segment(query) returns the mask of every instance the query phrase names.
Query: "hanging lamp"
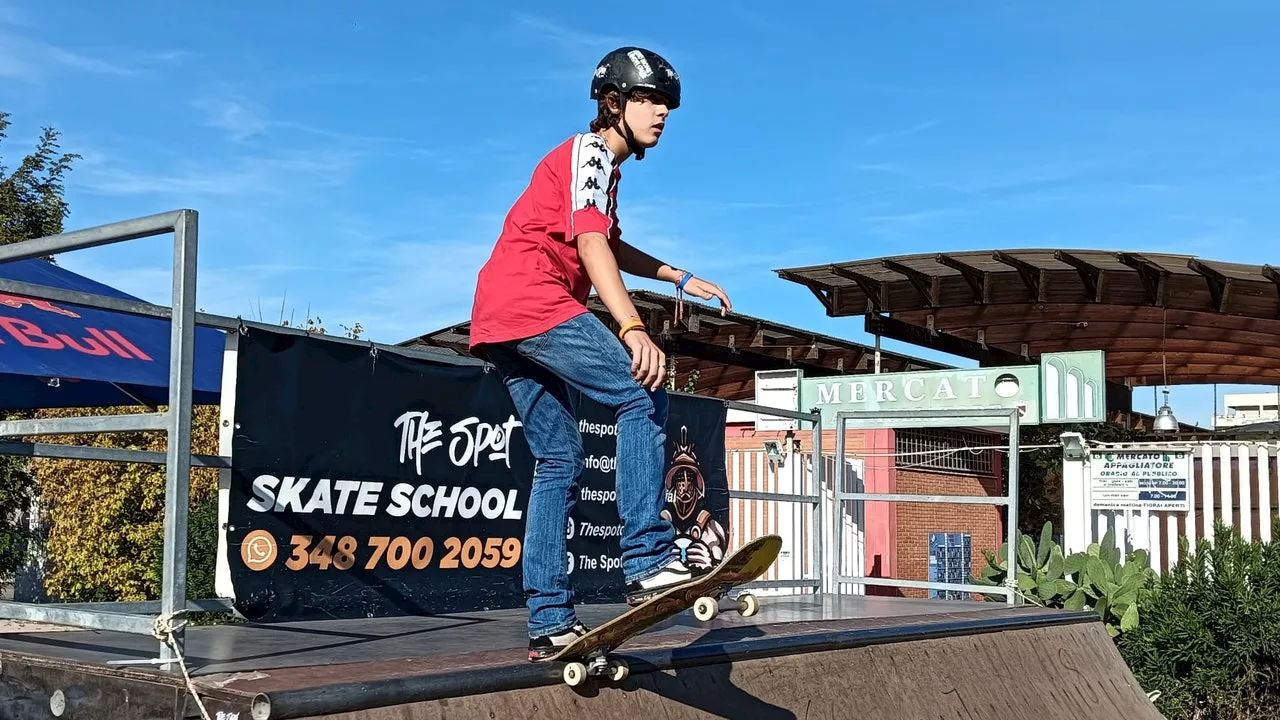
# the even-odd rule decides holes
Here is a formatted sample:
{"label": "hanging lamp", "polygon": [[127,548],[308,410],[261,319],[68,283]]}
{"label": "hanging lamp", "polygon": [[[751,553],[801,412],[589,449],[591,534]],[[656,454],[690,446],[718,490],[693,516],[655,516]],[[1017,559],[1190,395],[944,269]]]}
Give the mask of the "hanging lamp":
{"label": "hanging lamp", "polygon": [[1177,431],[1179,427],[1178,422],[1169,404],[1168,398],[1169,394],[1166,357],[1165,352],[1165,309],[1162,307],[1162,344],[1161,348],[1162,360],[1162,369],[1164,384],[1164,402],[1156,413],[1152,428],[1157,432],[1168,433]]}

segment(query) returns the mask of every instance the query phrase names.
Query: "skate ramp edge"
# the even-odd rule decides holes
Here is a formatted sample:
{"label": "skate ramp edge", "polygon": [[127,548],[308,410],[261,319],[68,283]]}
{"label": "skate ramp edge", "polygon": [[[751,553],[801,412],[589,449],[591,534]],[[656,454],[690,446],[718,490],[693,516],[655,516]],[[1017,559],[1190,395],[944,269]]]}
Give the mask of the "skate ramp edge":
{"label": "skate ramp edge", "polygon": [[335,713],[301,713],[283,696],[275,707],[266,694],[257,697],[254,718],[294,717],[315,720],[416,720],[455,718],[527,719],[564,718],[626,719],[781,718],[1019,718],[1034,716],[1040,720],[1114,718],[1163,720],[1139,687],[1100,622],[1075,619],[1064,624],[1012,625],[971,634],[936,634],[841,646],[837,638],[824,645],[788,648],[773,646],[770,652],[716,655],[715,646],[666,651],[655,657],[643,652],[629,657],[633,674],[622,683],[593,683],[571,689],[546,672],[542,684],[485,692],[482,680],[472,693]]}

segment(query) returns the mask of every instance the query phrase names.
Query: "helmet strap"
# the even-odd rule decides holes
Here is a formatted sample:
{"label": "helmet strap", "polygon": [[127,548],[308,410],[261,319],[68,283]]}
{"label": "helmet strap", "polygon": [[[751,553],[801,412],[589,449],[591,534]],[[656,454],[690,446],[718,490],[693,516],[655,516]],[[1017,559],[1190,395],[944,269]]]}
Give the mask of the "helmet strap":
{"label": "helmet strap", "polygon": [[625,115],[626,105],[628,101],[628,94],[619,92],[620,111],[619,124],[621,131],[630,151],[637,161],[643,160],[645,149],[637,144],[634,139],[632,131],[627,123]]}

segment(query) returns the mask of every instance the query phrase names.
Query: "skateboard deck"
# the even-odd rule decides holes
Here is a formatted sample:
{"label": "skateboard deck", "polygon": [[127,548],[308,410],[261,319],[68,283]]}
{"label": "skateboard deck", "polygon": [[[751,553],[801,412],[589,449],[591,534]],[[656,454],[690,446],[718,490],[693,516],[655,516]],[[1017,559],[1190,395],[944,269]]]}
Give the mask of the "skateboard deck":
{"label": "skateboard deck", "polygon": [[[542,662],[573,660],[564,668],[564,681],[571,686],[580,685],[590,675],[607,675],[616,682],[626,678],[628,670],[625,662],[609,658],[609,654],[628,639],[650,627],[692,607],[696,618],[704,622],[714,619],[719,611],[718,600],[735,587],[751,581],[763,574],[776,561],[782,546],[782,539],[776,535],[766,535],[751,541],[726,558],[708,573],[688,582],[665,590],[585,634]],[[751,593],[741,593],[738,598],[738,612],[745,617],[752,617],[758,610],[758,600]]]}

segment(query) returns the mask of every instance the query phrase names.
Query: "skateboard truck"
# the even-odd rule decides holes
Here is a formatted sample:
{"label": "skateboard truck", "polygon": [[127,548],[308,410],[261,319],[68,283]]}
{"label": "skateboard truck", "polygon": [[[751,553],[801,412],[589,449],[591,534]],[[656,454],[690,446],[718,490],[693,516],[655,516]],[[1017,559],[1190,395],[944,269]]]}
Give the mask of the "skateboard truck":
{"label": "skateboard truck", "polygon": [[[606,676],[619,683],[629,675],[629,668],[625,661],[610,655],[618,646],[641,631],[686,609],[692,609],[695,619],[702,623],[714,620],[720,613],[719,600],[736,588],[762,575],[776,559],[782,546],[782,539],[775,535],[767,535],[749,542],[725,559],[709,573],[685,583],[658,592],[641,603],[570,643],[546,659],[551,661],[575,658],[564,666],[562,676],[567,685],[576,687],[586,682],[588,678]],[[738,613],[745,618],[758,614],[760,605],[756,596],[749,592],[741,592],[734,600]]]}
{"label": "skateboard truck", "polygon": [[622,682],[629,674],[629,668],[626,662],[622,660],[609,658],[607,653],[603,651],[598,651],[590,654],[585,658],[586,662],[568,662],[563,671],[563,679],[569,686],[578,686],[585,682],[588,677],[608,676],[613,682]]}
{"label": "skateboard truck", "polygon": [[[704,596],[695,601],[693,608],[694,617],[701,622],[708,622],[715,619],[720,611],[718,598],[728,593],[722,593],[716,596]],[[749,592],[743,592],[737,596],[736,600],[738,613],[743,617],[751,617],[757,614],[759,609],[759,602],[755,595]]]}
{"label": "skateboard truck", "polygon": [[[604,649],[598,649],[585,656],[582,662],[568,662],[562,673],[565,683],[575,687],[585,682],[588,677],[606,676],[614,682],[621,682],[629,676],[629,666],[624,660],[609,657],[609,652]],[[702,596],[694,603],[693,612],[696,619],[703,622],[709,622],[718,616],[720,610],[718,600],[723,592],[713,596]],[[736,598],[738,612],[744,617],[754,616],[759,611],[759,602],[753,594],[745,591]]]}

